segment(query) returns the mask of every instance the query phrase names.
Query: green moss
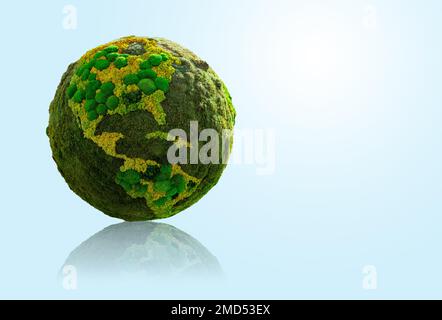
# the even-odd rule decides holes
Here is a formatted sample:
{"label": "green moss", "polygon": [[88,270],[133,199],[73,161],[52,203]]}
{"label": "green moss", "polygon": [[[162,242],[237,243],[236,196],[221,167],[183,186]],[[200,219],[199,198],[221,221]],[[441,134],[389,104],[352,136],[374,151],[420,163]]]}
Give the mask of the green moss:
{"label": "green moss", "polygon": [[169,198],[170,198],[176,195],[177,193],[178,195],[178,191],[176,187],[172,187],[167,191],[165,196]]}
{"label": "green moss", "polygon": [[165,164],[160,167],[160,173],[164,174],[170,177],[170,176],[172,172],[172,166],[169,164]]}
{"label": "green moss", "polygon": [[168,191],[172,186],[171,182],[168,180],[164,180],[166,181],[159,181],[155,182],[154,186],[154,190],[160,192],[164,192],[164,193]]}
{"label": "green moss", "polygon": [[129,105],[138,103],[142,98],[142,92],[138,90],[139,91],[127,92],[129,93],[124,93],[122,97],[123,101],[124,104]]}
{"label": "green moss", "polygon": [[106,55],[106,59],[111,62],[113,62],[118,58],[119,54],[114,52],[113,52],[111,53],[110,53]]}
{"label": "green moss", "polygon": [[108,96],[112,94],[113,94],[114,88],[115,90],[115,85],[111,82],[106,82],[101,85],[100,90],[102,92],[106,95]]}
{"label": "green moss", "polygon": [[160,77],[159,77],[155,79],[155,83],[156,87],[166,93],[167,92],[169,91],[169,81],[167,79]]}
{"label": "green moss", "polygon": [[81,79],[84,81],[88,80],[90,74],[90,70],[88,69],[86,69],[82,72]]}
{"label": "green moss", "polygon": [[148,78],[154,80],[157,78],[157,75],[155,71],[151,69],[147,69],[143,70],[140,70],[137,75],[138,75],[139,79],[144,79]]}
{"label": "green moss", "polygon": [[86,69],[90,71],[92,68],[93,67],[94,67],[96,60],[97,59],[91,59],[91,60],[83,65],[83,69],[86,70]]}
{"label": "green moss", "polygon": [[150,79],[143,79],[139,81],[138,86],[141,91],[147,95],[149,95],[156,91],[156,87],[154,81],[153,81]]}
{"label": "green moss", "polygon": [[120,69],[128,65],[128,63],[127,58],[123,56],[119,56],[114,62],[114,65],[119,69]]}
{"label": "green moss", "polygon": [[143,197],[146,193],[148,191],[148,187],[145,185],[139,184],[135,184],[132,189],[134,190],[136,196],[139,197]]}
{"label": "green moss", "polygon": [[101,86],[101,82],[98,80],[90,80],[87,85],[86,88],[86,90],[98,90]]}
{"label": "green moss", "polygon": [[114,110],[119,104],[119,98],[113,95],[109,97],[108,97],[106,101],[106,105],[110,110]]}
{"label": "green moss", "polygon": [[180,193],[182,193],[186,188],[186,182],[183,176],[179,175],[174,175],[176,176],[173,176],[171,180],[172,180],[173,185],[177,188],[177,192]]}
{"label": "green moss", "polygon": [[95,68],[101,71],[108,68],[110,66],[110,62],[107,60],[97,60],[95,63]]}
{"label": "green moss", "polygon": [[96,101],[94,100],[87,100],[85,104],[85,110],[89,112],[90,111],[95,110],[95,109],[97,105]]}
{"label": "green moss", "polygon": [[167,202],[171,200],[171,198],[167,197],[163,197],[159,199],[154,201],[154,205],[159,207],[164,206]]}
{"label": "green moss", "polygon": [[126,76],[123,79],[124,84],[129,85],[133,84],[137,84],[139,81],[139,77],[135,74],[130,74]]}
{"label": "green moss", "polygon": [[141,181],[141,177],[140,173],[134,170],[128,170],[124,172],[120,172],[118,177],[119,179],[128,183],[132,185],[137,184]]}
{"label": "green moss", "polygon": [[149,180],[153,180],[155,176],[159,174],[160,170],[159,167],[155,166],[148,166],[146,170],[143,175],[143,178]]}
{"label": "green moss", "polygon": [[[168,164],[166,165],[162,165],[158,173],[154,178],[155,181],[158,182],[163,181],[167,181],[171,178],[172,170],[172,166]],[[167,182],[171,184],[173,182]]]}
{"label": "green moss", "polygon": [[103,50],[107,53],[113,53],[118,52],[119,48],[119,47],[115,45],[110,45],[112,46],[109,46]]}
{"label": "green moss", "polygon": [[150,69],[152,67],[149,61],[147,60],[143,61],[139,64],[139,66],[141,70]]}
{"label": "green moss", "polygon": [[150,55],[148,60],[150,64],[150,65],[155,66],[159,66],[163,60],[162,56],[159,54],[154,54]]}
{"label": "green moss", "polygon": [[82,73],[85,69],[85,65],[84,63],[80,66],[79,66],[75,73],[76,75],[80,77]]}
{"label": "green moss", "polygon": [[105,115],[107,112],[107,106],[104,104],[99,104],[96,109],[96,111],[98,114],[99,115]]}
{"label": "green moss", "polygon": [[84,90],[80,89],[78,89],[75,93],[72,98],[73,101],[77,103],[81,103],[85,97],[85,93]]}
{"label": "green moss", "polygon": [[101,103],[99,104],[103,104],[107,102],[106,101],[108,97],[106,94],[100,91],[96,94],[95,98],[96,102]]}
{"label": "green moss", "polygon": [[90,110],[92,111],[87,112],[87,116],[88,120],[93,121],[97,119],[98,117],[98,113],[94,110]]}
{"label": "green moss", "polygon": [[94,99],[96,94],[96,91],[91,89],[87,90],[86,91],[85,98],[88,99]]}
{"label": "green moss", "polygon": [[94,55],[94,59],[98,59],[106,55],[106,51],[102,50],[100,51],[99,51]]}
{"label": "green moss", "polygon": [[72,98],[76,92],[77,90],[77,86],[76,84],[72,84],[67,88],[66,93],[67,91],[67,96],[70,98]]}

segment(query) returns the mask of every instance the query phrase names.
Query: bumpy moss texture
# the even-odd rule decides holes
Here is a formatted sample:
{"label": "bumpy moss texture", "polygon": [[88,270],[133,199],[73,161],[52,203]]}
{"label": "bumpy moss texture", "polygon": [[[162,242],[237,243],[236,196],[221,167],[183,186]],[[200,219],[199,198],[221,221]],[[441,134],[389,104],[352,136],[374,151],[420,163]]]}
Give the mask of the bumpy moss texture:
{"label": "bumpy moss texture", "polygon": [[89,51],[76,62],[70,65],[62,78],[50,107],[50,118],[47,130],[54,158],[60,172],[72,190],[83,199],[106,214],[129,221],[151,220],[169,217],[189,207],[203,197],[218,181],[224,169],[225,164],[168,164],[167,151],[172,143],[184,143],[167,141],[167,133],[172,129],[181,128],[190,136],[189,121],[198,121],[198,131],[211,127],[221,134],[223,129],[234,129],[235,113],[227,88],[211,68],[193,53],[166,39],[129,36],[100,46]]}

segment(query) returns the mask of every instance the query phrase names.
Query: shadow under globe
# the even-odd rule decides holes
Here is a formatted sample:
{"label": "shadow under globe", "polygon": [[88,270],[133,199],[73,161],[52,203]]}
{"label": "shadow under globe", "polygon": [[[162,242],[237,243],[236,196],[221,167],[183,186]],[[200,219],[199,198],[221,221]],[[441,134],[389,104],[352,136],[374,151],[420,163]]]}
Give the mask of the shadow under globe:
{"label": "shadow under globe", "polygon": [[68,257],[62,269],[68,267],[74,270],[79,282],[98,280],[107,280],[114,282],[134,280],[138,283],[144,280],[166,279],[171,280],[182,280],[200,278],[219,278],[222,274],[222,270],[218,261],[204,246],[191,236],[172,226],[163,223],[143,222],[124,222],[106,228],[91,237],[76,248]]}

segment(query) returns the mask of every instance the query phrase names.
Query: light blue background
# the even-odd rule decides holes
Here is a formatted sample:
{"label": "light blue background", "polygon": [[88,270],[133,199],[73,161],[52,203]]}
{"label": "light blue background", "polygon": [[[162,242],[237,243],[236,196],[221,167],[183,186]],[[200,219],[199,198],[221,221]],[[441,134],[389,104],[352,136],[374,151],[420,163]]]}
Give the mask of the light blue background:
{"label": "light blue background", "polygon": [[[107,1],[16,1],[4,3],[0,14],[2,119],[1,123],[2,151],[1,161],[0,298],[364,298],[442,298],[441,253],[442,191],[441,135],[442,99],[442,2],[437,0],[417,1],[306,1]],[[67,256],[77,245],[105,227],[119,222],[98,212],[71,192],[56,169],[45,133],[49,105],[61,76],[69,63],[97,45],[130,34],[165,37],[184,45],[209,62],[230,88],[238,114],[237,129],[267,128],[275,130],[277,140],[276,169],[274,175],[258,176],[253,166],[230,165],[217,186],[199,203],[177,216],[164,221],[177,227],[196,238],[219,259],[225,274],[223,282],[147,286],[143,289],[87,290],[65,291],[56,277]],[[78,27],[75,31],[62,29],[64,4],[73,4],[78,10]],[[364,291],[362,267],[374,264],[378,273],[378,290]],[[365,26],[367,4],[375,7],[377,14],[376,29]]]}

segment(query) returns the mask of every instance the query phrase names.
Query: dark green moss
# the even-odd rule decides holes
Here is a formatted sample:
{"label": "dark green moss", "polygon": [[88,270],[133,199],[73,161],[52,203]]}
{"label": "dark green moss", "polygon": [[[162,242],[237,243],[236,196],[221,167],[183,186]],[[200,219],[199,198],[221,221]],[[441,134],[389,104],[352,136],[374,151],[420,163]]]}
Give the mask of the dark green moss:
{"label": "dark green moss", "polygon": [[108,96],[112,94],[113,94],[113,90],[115,89],[115,85],[111,82],[106,82],[101,85],[100,90],[102,92],[106,95]]}
{"label": "dark green moss", "polygon": [[104,93],[100,91],[100,92],[97,93],[95,97],[96,102],[103,104],[106,103],[107,97],[108,96]]}
{"label": "dark green moss", "polygon": [[157,76],[156,72],[151,69],[146,69],[144,70],[140,70],[137,75],[139,79],[144,79],[148,78],[154,80],[158,77]]}
{"label": "dark green moss", "polygon": [[138,86],[141,91],[147,95],[149,95],[156,91],[156,87],[154,81],[153,81],[150,79],[143,79],[139,81]]}
{"label": "dark green moss", "polygon": [[106,69],[110,66],[110,62],[107,60],[103,60],[101,59],[96,61],[94,67],[95,65],[95,68],[101,71],[102,70]]}
{"label": "dark green moss", "polygon": [[81,103],[85,97],[85,93],[84,90],[78,89],[75,93],[72,98],[73,101],[77,103]]}
{"label": "dark green moss", "polygon": [[88,80],[90,74],[90,70],[88,69],[86,69],[82,72],[81,79],[84,81]]}
{"label": "dark green moss", "polygon": [[106,55],[106,51],[102,50],[103,51],[99,51],[94,55],[94,59],[98,59]]}
{"label": "dark green moss", "polygon": [[87,89],[86,91],[85,98],[88,99],[94,99],[96,94],[96,90],[91,89]]}
{"label": "dark green moss", "polygon": [[126,76],[123,79],[124,84],[129,85],[133,84],[137,84],[138,83],[140,79],[139,78],[136,74],[130,74]]}
{"label": "dark green moss", "polygon": [[69,98],[72,98],[76,92],[77,90],[77,85],[75,84],[73,84],[69,86],[66,91]]}
{"label": "dark green moss", "polygon": [[87,116],[88,120],[92,121],[97,119],[98,117],[98,113],[94,110],[89,111],[87,112]]}
{"label": "dark green moss", "polygon": [[143,178],[149,180],[153,180],[155,176],[159,174],[160,170],[159,167],[155,166],[148,166],[146,171],[143,175]]}
{"label": "dark green moss", "polygon": [[123,160],[108,156],[91,141],[84,138],[83,133],[67,103],[65,92],[75,68],[75,64],[71,64],[63,76],[53,101],[50,106],[50,119],[47,131],[53,152],[53,156],[60,172],[72,190],[84,200],[108,215],[130,221],[154,219],[154,215],[143,199],[132,199],[118,184],[114,183],[115,172],[118,172]]}
{"label": "dark green moss", "polygon": [[113,95],[109,97],[108,97],[106,101],[106,105],[110,110],[114,110],[119,104],[119,98]]}
{"label": "dark green moss", "polygon": [[162,56],[158,54],[154,54],[150,55],[148,60],[150,64],[150,65],[155,66],[159,66],[163,60]]}
{"label": "dark green moss", "polygon": [[169,81],[167,79],[160,77],[159,77],[155,79],[155,83],[154,81],[156,87],[166,93],[169,91]]}
{"label": "dark green moss", "polygon": [[142,61],[139,65],[139,66],[141,70],[150,69],[152,67],[148,60],[144,60],[146,61]]}
{"label": "dark green moss", "polygon": [[106,59],[111,62],[113,62],[118,58],[119,54],[114,52],[112,53],[110,53],[106,55]]}
{"label": "dark green moss", "polygon": [[123,101],[124,104],[129,105],[137,103],[142,99],[142,92],[138,90],[139,91],[128,92],[130,93],[124,93],[122,97]]}
{"label": "dark green moss", "polygon": [[110,45],[112,46],[109,46],[106,48],[104,50],[105,53],[113,53],[118,52],[119,48],[119,47],[115,45]]}
{"label": "dark green moss", "polygon": [[86,90],[98,90],[101,86],[101,82],[98,80],[89,80],[89,81],[86,87]]}
{"label": "dark green moss", "polygon": [[107,106],[104,104],[99,104],[96,108],[96,113],[97,111],[98,115],[105,115],[107,111]]}
{"label": "dark green moss", "polygon": [[166,204],[166,202],[170,200],[172,198],[167,197],[163,197],[159,199],[154,201],[154,204],[159,207],[160,207]]}
{"label": "dark green moss", "polygon": [[120,55],[114,62],[115,66],[119,69],[120,69],[128,65],[128,62],[126,57]]}
{"label": "dark green moss", "polygon": [[95,110],[95,109],[97,105],[96,101],[94,100],[87,100],[85,104],[85,107],[86,111],[90,111]]}
{"label": "dark green moss", "polygon": [[90,71],[94,66],[97,59],[91,59],[91,60],[83,65],[83,69],[87,70],[86,69]]}

